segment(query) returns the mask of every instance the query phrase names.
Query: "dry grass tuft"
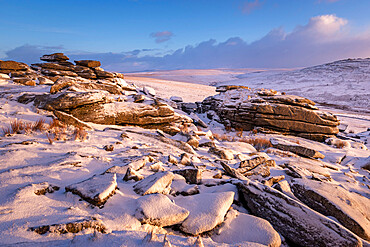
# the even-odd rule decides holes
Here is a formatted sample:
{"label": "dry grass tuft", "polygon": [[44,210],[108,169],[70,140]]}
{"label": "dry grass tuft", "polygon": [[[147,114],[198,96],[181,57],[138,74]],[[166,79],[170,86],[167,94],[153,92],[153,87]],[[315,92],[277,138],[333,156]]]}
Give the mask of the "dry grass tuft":
{"label": "dry grass tuft", "polygon": [[76,127],[74,133],[74,140],[76,140],[85,141],[87,137],[87,132],[81,127]]}
{"label": "dry grass tuft", "polygon": [[258,151],[264,150],[270,147],[272,147],[270,140],[265,138],[257,137],[253,137],[255,138],[241,138],[239,141],[248,143],[255,147]]}
{"label": "dry grass tuft", "polygon": [[341,148],[341,149],[345,147],[346,146],[346,142],[345,141],[341,141],[339,140],[335,142],[334,145],[336,148]]}
{"label": "dry grass tuft", "polygon": [[37,120],[32,126],[32,131],[38,131],[36,130],[42,131],[46,129],[45,125],[46,121],[44,118],[41,118]]}
{"label": "dry grass tuft", "polygon": [[2,127],[2,131],[4,136],[6,136],[12,134],[12,129],[9,127]]}
{"label": "dry grass tuft", "polygon": [[10,124],[12,133],[19,134],[21,134],[24,129],[25,125],[23,121],[21,120],[15,119],[17,120],[12,121]]}
{"label": "dry grass tuft", "polygon": [[50,144],[53,144],[54,140],[53,141],[54,137],[53,139],[52,134],[48,133],[46,133],[47,138]]}

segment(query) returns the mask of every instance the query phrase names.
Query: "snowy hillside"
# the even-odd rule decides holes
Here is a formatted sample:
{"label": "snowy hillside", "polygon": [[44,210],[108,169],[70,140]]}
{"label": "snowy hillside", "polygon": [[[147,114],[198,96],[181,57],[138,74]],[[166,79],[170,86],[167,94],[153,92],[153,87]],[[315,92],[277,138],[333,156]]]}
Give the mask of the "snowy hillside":
{"label": "snowy hillside", "polygon": [[366,59],[352,59],[342,60],[326,64],[293,71],[284,72],[268,71],[247,73],[237,76],[239,79],[219,83],[219,85],[243,85],[255,88],[272,88],[276,90],[284,91],[289,94],[299,95],[310,99],[323,105],[331,105],[336,108],[348,110],[352,110],[369,113],[370,103],[369,99],[370,93],[370,58]]}

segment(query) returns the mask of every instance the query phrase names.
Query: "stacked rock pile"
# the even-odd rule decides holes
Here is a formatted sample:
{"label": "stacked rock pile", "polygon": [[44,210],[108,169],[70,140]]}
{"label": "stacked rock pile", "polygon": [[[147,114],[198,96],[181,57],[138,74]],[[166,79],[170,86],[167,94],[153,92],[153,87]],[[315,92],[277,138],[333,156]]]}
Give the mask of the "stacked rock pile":
{"label": "stacked rock pile", "polygon": [[65,76],[72,77],[78,77],[91,80],[98,79],[104,79],[125,78],[121,73],[114,73],[106,71],[100,67],[101,65],[100,61],[88,60],[83,60],[75,61],[75,64],[69,61],[68,57],[62,53],[53,53],[55,54],[43,55],[40,59],[46,63],[36,63],[29,66],[25,63],[13,61],[0,61],[0,73],[9,75],[14,82],[30,86],[34,86],[37,84],[52,84],[60,78]]}
{"label": "stacked rock pile", "polygon": [[333,135],[338,133],[339,120],[332,114],[320,111],[311,100],[298,96],[290,95],[286,95],[273,90],[259,89],[252,89],[242,86],[222,86],[215,89],[220,94],[206,98],[202,103],[201,112],[208,112],[208,116],[215,115],[219,121],[228,126],[245,130],[251,130],[257,127],[265,131],[275,131],[298,136],[319,141],[323,141]]}

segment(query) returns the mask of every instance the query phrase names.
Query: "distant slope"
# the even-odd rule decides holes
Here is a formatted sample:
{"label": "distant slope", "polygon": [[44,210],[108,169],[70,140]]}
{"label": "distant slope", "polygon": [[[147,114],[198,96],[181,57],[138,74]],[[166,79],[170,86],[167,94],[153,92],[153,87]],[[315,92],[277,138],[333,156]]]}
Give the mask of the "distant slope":
{"label": "distant slope", "polygon": [[238,79],[228,81],[219,83],[218,85],[243,85],[256,88],[270,88],[292,94],[300,95],[311,99],[323,105],[329,105],[333,107],[347,110],[351,110],[370,113],[370,58],[364,59],[350,59],[337,61],[323,65],[315,66],[293,71],[283,72],[271,71],[248,73],[241,75],[237,75]]}

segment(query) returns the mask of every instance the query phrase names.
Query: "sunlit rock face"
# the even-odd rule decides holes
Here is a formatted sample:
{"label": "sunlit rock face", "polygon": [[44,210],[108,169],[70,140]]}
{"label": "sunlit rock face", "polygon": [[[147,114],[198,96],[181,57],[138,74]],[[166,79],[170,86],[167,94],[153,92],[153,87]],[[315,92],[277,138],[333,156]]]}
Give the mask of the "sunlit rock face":
{"label": "sunlit rock face", "polygon": [[202,103],[201,111],[206,112],[211,110],[215,111],[222,123],[227,126],[245,130],[251,130],[256,127],[260,127],[265,131],[272,131],[291,134],[315,140],[323,141],[328,137],[339,132],[338,128],[339,122],[336,116],[329,113],[319,111],[314,102],[308,99],[302,97],[291,95],[286,95],[273,90],[257,89],[252,89],[242,86],[222,86],[217,88],[219,94],[205,99]]}

